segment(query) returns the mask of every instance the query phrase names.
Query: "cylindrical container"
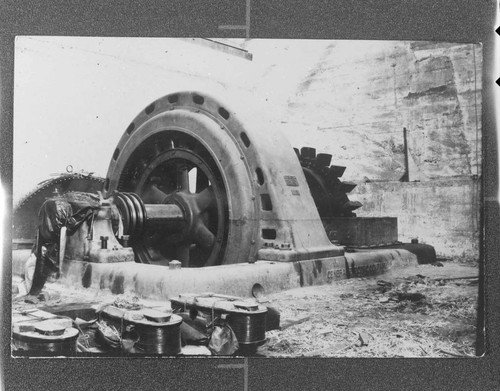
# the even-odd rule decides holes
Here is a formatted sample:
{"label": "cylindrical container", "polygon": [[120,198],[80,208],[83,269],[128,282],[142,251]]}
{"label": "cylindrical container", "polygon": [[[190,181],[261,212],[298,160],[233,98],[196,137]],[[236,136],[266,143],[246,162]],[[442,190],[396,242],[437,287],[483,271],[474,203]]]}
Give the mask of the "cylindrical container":
{"label": "cylindrical container", "polygon": [[228,322],[238,339],[239,345],[253,345],[257,346],[261,345],[265,342],[266,338],[265,334],[266,330],[266,322],[267,310],[257,310],[250,314],[241,312],[232,311],[228,313]]}
{"label": "cylindrical container", "polygon": [[258,346],[262,345],[266,340],[267,307],[244,300],[234,300],[227,296],[219,296],[215,295],[205,297],[202,295],[198,296],[190,295],[180,296],[179,299],[171,299],[171,305],[174,310],[179,310],[194,309],[202,313],[209,324],[216,319],[220,318],[224,315],[227,322],[233,331],[237,339],[240,346],[240,353],[245,354],[252,354]]}
{"label": "cylindrical container", "polygon": [[[258,309],[247,311],[239,309],[222,311],[217,309],[213,313],[215,319],[221,318],[224,314],[227,322],[237,337],[240,346],[248,345],[248,347],[252,346],[256,347],[262,345],[266,340],[266,331],[267,309],[262,309],[259,305]],[[212,312],[202,310],[209,323],[213,321]]]}
{"label": "cylindrical container", "polygon": [[123,338],[137,337],[137,341],[134,346],[135,353],[140,354],[178,355],[181,351],[181,337],[180,326],[183,320],[179,315],[167,314],[145,308],[138,310],[126,310],[112,306],[108,306],[100,312],[100,319],[110,326],[114,326]]}
{"label": "cylindrical container", "polygon": [[23,355],[27,354],[31,355],[50,356],[72,356],[76,355],[77,349],[77,340],[79,333],[77,329],[70,327],[65,329],[63,334],[59,335],[45,335],[36,331],[13,332],[12,337],[14,348],[14,354],[19,355]]}
{"label": "cylindrical container", "polygon": [[142,352],[146,354],[177,355],[181,352],[181,337],[180,326],[183,320],[180,316],[173,314],[169,316],[167,320],[160,322],[150,320],[145,317],[138,319],[138,314],[134,311],[129,311],[125,316],[125,320],[127,324],[133,327],[133,331],[137,334],[138,340],[134,346],[138,352]]}

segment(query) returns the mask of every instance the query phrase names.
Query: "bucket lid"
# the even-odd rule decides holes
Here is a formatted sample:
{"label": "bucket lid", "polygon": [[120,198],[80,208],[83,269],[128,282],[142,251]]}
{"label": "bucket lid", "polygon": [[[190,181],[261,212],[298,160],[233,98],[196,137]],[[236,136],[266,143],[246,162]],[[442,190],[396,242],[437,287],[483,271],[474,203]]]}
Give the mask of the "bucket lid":
{"label": "bucket lid", "polygon": [[30,342],[41,343],[45,343],[62,342],[71,340],[75,340],[79,335],[79,331],[72,327],[63,330],[63,333],[59,335],[49,335],[43,334],[37,331],[17,332],[12,333],[14,339],[17,340]]}
{"label": "bucket lid", "polygon": [[142,312],[144,317],[148,320],[154,322],[162,323],[164,322],[168,322],[170,319],[172,314],[167,312],[160,311],[153,309],[144,309]]}
{"label": "bucket lid", "polygon": [[241,309],[243,309],[249,311],[254,311],[259,309],[259,307],[258,303],[246,301],[237,301],[233,302],[233,304],[236,308]]}
{"label": "bucket lid", "polygon": [[43,335],[50,336],[59,336],[65,333],[66,327],[63,325],[52,322],[49,322],[45,321],[34,325],[34,330],[39,333]]}

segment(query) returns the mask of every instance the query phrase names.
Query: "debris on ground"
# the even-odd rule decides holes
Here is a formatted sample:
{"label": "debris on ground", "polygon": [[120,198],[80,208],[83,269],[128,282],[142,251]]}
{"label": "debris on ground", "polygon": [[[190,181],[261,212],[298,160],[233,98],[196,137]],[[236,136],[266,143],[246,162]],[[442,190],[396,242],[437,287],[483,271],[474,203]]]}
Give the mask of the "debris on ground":
{"label": "debris on ground", "polygon": [[310,317],[308,316],[298,319],[294,320],[284,320],[281,326],[280,325],[281,330],[284,330],[292,326],[300,324],[310,319]]}
{"label": "debris on ground", "polygon": [[114,301],[112,305],[115,307],[128,310],[138,310],[143,308],[143,306],[140,302],[140,301],[139,297],[135,296],[129,297],[123,295],[119,295]]}
{"label": "debris on ground", "polygon": [[36,297],[38,296],[28,295],[24,297],[24,302],[30,304],[38,304],[40,300]]}
{"label": "debris on ground", "polygon": [[[445,263],[443,267],[436,268],[431,265],[421,265],[392,272],[386,275],[370,278],[344,280],[331,285],[306,287],[270,295],[270,300],[281,312],[282,328],[267,334],[268,342],[257,350],[259,355],[270,357],[466,357],[474,357],[475,351],[478,286],[471,285],[469,281],[478,281],[478,267],[456,263]],[[289,327],[288,319],[302,322]],[[306,318],[302,309],[306,306],[309,310]]]}

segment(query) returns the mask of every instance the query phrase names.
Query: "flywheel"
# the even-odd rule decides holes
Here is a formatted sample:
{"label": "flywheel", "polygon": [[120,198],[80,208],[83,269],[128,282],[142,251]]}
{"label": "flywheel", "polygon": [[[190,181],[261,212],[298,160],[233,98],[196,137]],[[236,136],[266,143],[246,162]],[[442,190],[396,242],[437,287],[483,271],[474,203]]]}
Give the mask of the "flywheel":
{"label": "flywheel", "polygon": [[225,108],[207,96],[195,93],[187,92],[169,95],[153,103],[134,119],[117,146],[110,164],[104,190],[108,197],[116,193],[129,193],[129,196],[119,196],[121,204],[127,201],[130,207],[121,207],[122,211],[127,210],[127,219],[140,221],[142,215],[139,200],[150,209],[149,205],[176,205],[182,212],[183,218],[173,221],[147,225],[142,233],[129,238],[138,262],[153,264],[165,264],[172,260],[180,260],[184,266],[195,267],[253,261],[256,255],[251,250],[251,241],[255,239],[255,227],[251,224],[242,224],[241,215],[247,220],[255,217],[255,197],[252,190],[253,180],[241,151],[245,141],[239,137],[235,140],[229,128],[238,135],[241,127]]}
{"label": "flywheel", "polygon": [[228,213],[228,197],[224,183],[224,178],[208,148],[197,138],[179,129],[166,129],[141,142],[128,159],[123,171],[120,176],[117,189],[121,192],[131,192],[139,197],[144,204],[178,204],[186,219],[150,226],[139,238],[133,238],[132,244],[141,263],[160,263],[168,259],[180,259],[188,266],[200,266],[217,264],[227,245],[225,239],[229,230]]}

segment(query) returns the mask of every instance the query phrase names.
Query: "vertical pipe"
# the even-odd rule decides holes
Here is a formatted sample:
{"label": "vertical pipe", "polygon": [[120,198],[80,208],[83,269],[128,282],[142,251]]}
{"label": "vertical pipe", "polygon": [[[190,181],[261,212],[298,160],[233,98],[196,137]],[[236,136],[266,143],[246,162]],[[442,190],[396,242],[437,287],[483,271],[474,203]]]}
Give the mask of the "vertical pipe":
{"label": "vertical pipe", "polygon": [[409,160],[408,151],[407,134],[407,130],[405,126],[403,129],[404,145],[405,165],[405,172],[402,178],[401,177],[401,181],[406,182],[410,181],[409,180]]}

